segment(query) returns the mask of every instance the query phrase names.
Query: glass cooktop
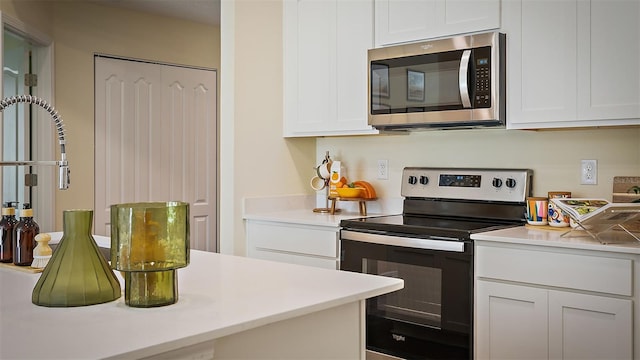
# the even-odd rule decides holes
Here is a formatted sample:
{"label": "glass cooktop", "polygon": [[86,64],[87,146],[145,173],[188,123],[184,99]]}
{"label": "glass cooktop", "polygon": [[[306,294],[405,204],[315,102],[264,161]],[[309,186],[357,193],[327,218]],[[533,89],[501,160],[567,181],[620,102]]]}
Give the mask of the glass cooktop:
{"label": "glass cooktop", "polygon": [[503,228],[522,225],[521,223],[492,221],[484,221],[469,219],[442,218],[432,217],[410,216],[400,214],[396,215],[350,219],[341,221],[341,228],[355,229],[367,231],[394,233],[399,235],[406,234],[419,235],[427,237],[430,236],[451,237],[457,240],[465,240],[473,233],[488,231]]}

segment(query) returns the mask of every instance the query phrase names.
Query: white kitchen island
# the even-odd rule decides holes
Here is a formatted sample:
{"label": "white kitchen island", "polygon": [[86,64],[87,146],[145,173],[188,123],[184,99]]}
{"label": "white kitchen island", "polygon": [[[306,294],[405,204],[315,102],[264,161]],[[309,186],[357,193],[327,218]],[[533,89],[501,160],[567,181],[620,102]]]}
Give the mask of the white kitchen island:
{"label": "white kitchen island", "polygon": [[179,300],[175,305],[153,308],[132,308],[125,305],[123,298],[104,304],[71,308],[50,308],[32,305],[31,293],[39,275],[0,267],[0,359],[49,359],[132,358],[253,359],[364,359],[364,299],[401,289],[403,280],[356,273],[316,268],[192,250],[190,266],[179,270]]}

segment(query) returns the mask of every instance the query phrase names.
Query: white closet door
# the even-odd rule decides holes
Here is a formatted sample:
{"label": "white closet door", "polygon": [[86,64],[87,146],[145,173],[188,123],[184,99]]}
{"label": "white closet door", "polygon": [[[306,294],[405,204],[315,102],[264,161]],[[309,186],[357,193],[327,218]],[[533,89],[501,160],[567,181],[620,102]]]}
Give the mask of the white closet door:
{"label": "white closet door", "polygon": [[156,131],[163,136],[169,136],[163,151],[168,151],[167,161],[164,165],[168,170],[168,183],[163,184],[169,189],[169,198],[179,198],[190,203],[191,245],[193,249],[216,251],[216,240],[217,170],[216,75],[215,71],[196,69],[187,69],[174,66],[162,66],[163,89],[162,93],[163,131]]}
{"label": "white closet door", "polygon": [[106,235],[110,233],[109,207],[113,204],[127,202],[164,201],[184,201],[190,203],[191,248],[217,252],[216,192],[217,180],[216,71],[196,69],[100,57],[95,58],[95,122],[95,223],[94,230],[97,234]]}

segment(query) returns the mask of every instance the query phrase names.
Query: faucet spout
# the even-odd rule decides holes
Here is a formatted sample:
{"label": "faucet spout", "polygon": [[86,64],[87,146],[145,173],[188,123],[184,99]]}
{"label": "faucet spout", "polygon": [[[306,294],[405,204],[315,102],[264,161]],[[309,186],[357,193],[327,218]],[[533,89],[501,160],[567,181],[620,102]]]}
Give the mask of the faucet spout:
{"label": "faucet spout", "polygon": [[9,106],[20,102],[37,105],[45,109],[51,115],[57,134],[58,141],[60,148],[60,155],[61,157],[59,161],[26,161],[0,162],[0,166],[19,166],[24,165],[28,166],[47,165],[57,165],[59,168],[59,181],[58,188],[61,190],[67,190],[70,184],[70,171],[66,157],[66,142],[64,133],[63,122],[61,117],[52,105],[48,104],[45,100],[31,95],[20,95],[5,98],[0,101],[0,113]]}

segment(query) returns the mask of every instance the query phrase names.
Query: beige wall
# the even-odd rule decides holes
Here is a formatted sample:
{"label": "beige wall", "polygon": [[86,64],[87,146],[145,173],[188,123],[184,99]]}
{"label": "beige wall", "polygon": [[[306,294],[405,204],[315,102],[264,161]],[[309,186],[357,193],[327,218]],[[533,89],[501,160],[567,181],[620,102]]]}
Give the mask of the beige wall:
{"label": "beige wall", "polygon": [[56,1],[53,13],[53,37],[55,48],[55,84],[56,108],[64,118],[67,142],[67,155],[71,171],[72,186],[67,191],[56,191],[56,228],[61,229],[62,210],[73,208],[93,208],[94,202],[94,74],[93,55],[98,53],[177,64],[214,68],[219,68],[219,28],[201,24],[76,1]]}
{"label": "beige wall", "polygon": [[[351,137],[347,138],[322,138],[317,141],[317,153],[321,156],[327,149],[333,154],[332,159],[344,161],[350,178],[369,180],[376,188],[381,196],[400,197],[401,169],[406,166],[467,167],[526,168],[534,170],[534,196],[546,196],[549,191],[571,191],[574,197],[600,197],[611,200],[613,176],[640,176],[640,128],[548,131],[496,130],[460,130],[416,132],[408,135]],[[598,185],[580,185],[580,163],[582,159],[598,159]],[[376,180],[377,159],[389,159],[390,176],[388,180]]]}
{"label": "beige wall", "polygon": [[31,1],[17,0],[0,0],[0,11],[9,16],[31,26],[39,32],[46,34],[48,36],[52,36],[53,28],[53,19],[52,15],[54,6],[52,1],[45,0],[41,1],[35,0]]}
{"label": "beige wall", "polygon": [[221,100],[221,153],[220,174],[221,180],[220,209],[220,251],[226,253],[245,254],[245,247],[242,214],[242,198],[249,197],[309,193],[307,170],[313,167],[315,159],[315,139],[297,139],[287,140],[282,137],[282,25],[282,6],[280,0],[223,0],[221,10],[222,57]]}

